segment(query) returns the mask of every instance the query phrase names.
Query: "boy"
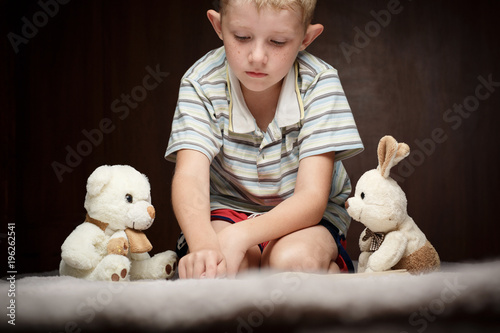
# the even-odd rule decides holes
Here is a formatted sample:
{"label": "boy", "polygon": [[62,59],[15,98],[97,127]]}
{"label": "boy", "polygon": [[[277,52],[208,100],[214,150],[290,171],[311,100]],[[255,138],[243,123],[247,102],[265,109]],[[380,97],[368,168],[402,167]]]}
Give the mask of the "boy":
{"label": "boy", "polygon": [[220,12],[209,10],[207,16],[224,46],[210,52],[191,67],[183,78],[169,142],[165,157],[176,163],[172,187],[172,202],[175,214],[183,233],[178,241],[179,278],[189,278],[234,276],[243,269],[261,267],[288,270],[324,272],[353,271],[352,263],[342,245],[350,220],[343,205],[350,192],[350,183],[341,161],[358,153],[364,149],[335,69],[304,51],[324,30],[321,24],[310,24],[316,0],[222,0]]}

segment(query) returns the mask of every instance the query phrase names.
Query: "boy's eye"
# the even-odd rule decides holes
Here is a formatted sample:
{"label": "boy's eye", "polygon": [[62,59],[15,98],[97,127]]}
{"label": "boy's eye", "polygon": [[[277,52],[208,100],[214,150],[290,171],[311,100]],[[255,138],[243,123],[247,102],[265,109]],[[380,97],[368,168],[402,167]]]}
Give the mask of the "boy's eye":
{"label": "boy's eye", "polygon": [[239,40],[240,41],[245,41],[249,39],[249,37],[243,36],[235,35],[235,39]]}
{"label": "boy's eye", "polygon": [[286,42],[277,41],[275,40],[271,40],[271,43],[277,46],[281,46],[285,45]]}

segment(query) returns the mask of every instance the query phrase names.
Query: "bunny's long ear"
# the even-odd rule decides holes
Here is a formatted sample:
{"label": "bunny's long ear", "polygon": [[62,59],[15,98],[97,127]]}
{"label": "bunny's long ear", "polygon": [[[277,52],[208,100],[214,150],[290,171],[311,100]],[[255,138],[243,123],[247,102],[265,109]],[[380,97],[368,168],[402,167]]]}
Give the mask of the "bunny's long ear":
{"label": "bunny's long ear", "polygon": [[404,143],[399,143],[391,136],[384,136],[380,141],[378,147],[378,156],[379,164],[377,169],[381,172],[381,175],[385,178],[389,177],[390,172],[391,168],[397,164],[403,159],[409,155],[410,149],[408,145]]}
{"label": "bunny's long ear", "polygon": [[408,145],[405,143],[400,143],[399,142],[396,157],[395,155],[393,166],[397,165],[400,161],[407,157],[410,153],[410,149]]}
{"label": "bunny's long ear", "polygon": [[87,192],[90,196],[94,196],[99,194],[103,188],[109,181],[111,177],[111,166],[104,165],[97,168],[89,177],[87,181],[87,187],[86,185]]}

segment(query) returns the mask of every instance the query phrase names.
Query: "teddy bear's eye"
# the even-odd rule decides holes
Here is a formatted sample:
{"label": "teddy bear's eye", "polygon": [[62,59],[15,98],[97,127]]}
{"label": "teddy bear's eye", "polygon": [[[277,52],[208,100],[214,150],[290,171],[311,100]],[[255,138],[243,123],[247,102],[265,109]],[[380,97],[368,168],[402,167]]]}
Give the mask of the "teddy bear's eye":
{"label": "teddy bear's eye", "polygon": [[365,195],[363,191],[361,194],[361,199],[364,199],[365,197]]}
{"label": "teddy bear's eye", "polygon": [[133,196],[129,194],[125,194],[127,195],[125,197],[128,203],[132,203],[133,201]]}

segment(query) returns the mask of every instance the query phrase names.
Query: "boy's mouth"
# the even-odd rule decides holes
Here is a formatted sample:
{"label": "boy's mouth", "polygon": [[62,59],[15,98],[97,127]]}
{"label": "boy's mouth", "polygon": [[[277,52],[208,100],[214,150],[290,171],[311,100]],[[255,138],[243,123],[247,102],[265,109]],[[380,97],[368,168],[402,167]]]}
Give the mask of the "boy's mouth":
{"label": "boy's mouth", "polygon": [[254,78],[262,78],[268,75],[269,74],[259,72],[255,72],[247,71],[246,74],[251,77]]}

